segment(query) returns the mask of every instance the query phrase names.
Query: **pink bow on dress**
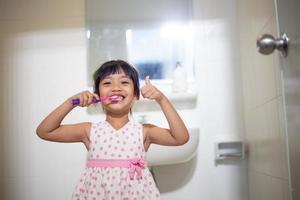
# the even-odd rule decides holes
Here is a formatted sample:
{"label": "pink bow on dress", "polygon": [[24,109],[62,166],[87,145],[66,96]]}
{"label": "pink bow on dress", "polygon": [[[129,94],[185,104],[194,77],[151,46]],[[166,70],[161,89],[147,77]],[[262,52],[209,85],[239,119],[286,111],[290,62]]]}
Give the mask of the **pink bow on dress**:
{"label": "pink bow on dress", "polygon": [[141,159],[135,159],[130,161],[129,171],[130,179],[132,180],[134,177],[134,173],[137,172],[137,176],[140,180],[142,177],[142,168],[144,168],[146,164],[145,160]]}

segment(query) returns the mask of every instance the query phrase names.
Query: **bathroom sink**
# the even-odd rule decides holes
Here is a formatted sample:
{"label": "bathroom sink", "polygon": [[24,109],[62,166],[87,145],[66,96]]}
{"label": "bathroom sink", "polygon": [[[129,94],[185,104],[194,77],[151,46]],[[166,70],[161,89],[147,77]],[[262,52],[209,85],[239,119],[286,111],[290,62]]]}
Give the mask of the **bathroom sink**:
{"label": "bathroom sink", "polygon": [[151,144],[151,145],[147,152],[147,157],[148,165],[151,166],[167,165],[183,163],[188,161],[193,158],[196,154],[198,146],[199,140],[199,129],[194,128],[196,129],[189,129],[189,133],[190,137],[188,142],[186,144],[179,146],[164,146],[153,144]]}

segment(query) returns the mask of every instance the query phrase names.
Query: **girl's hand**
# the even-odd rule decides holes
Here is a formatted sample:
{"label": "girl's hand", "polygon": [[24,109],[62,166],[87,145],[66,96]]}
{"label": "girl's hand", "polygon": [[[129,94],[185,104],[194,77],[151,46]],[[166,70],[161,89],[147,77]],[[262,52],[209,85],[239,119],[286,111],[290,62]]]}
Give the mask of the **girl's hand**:
{"label": "girl's hand", "polygon": [[73,96],[68,100],[72,103],[72,99],[79,99],[80,101],[79,105],[77,106],[86,107],[92,104],[92,99],[94,98],[99,99],[99,96],[97,94],[93,93],[92,93],[89,91],[85,91],[81,92]]}
{"label": "girl's hand", "polygon": [[158,102],[159,102],[164,98],[165,98],[164,94],[153,85],[150,83],[149,76],[146,76],[145,80],[145,84],[141,89],[141,93],[143,97],[148,99],[155,100]]}

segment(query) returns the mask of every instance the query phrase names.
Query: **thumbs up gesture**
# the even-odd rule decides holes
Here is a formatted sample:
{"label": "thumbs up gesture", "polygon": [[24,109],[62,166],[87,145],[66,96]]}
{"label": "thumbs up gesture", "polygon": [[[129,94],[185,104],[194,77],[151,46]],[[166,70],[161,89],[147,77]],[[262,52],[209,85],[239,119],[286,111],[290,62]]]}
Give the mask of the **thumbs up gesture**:
{"label": "thumbs up gesture", "polygon": [[155,100],[158,102],[159,102],[165,97],[164,94],[153,85],[152,85],[150,81],[149,76],[146,76],[145,79],[145,83],[143,87],[141,87],[141,93],[143,97],[148,99]]}

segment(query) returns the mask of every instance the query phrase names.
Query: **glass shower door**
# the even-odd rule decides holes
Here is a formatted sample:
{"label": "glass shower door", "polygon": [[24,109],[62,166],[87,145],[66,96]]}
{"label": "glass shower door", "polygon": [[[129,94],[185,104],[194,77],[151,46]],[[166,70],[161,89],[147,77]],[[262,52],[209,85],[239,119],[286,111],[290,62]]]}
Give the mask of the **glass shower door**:
{"label": "glass shower door", "polygon": [[278,27],[280,33],[286,33],[289,38],[288,51],[286,57],[281,56],[280,60],[283,72],[283,81],[285,108],[286,116],[286,128],[288,145],[290,180],[291,188],[290,186],[292,199],[295,200],[300,199],[300,144],[299,146],[300,138],[300,28],[299,24],[300,14],[300,0],[277,0],[277,7]]}
{"label": "glass shower door", "polygon": [[275,0],[277,11],[277,24],[278,32],[281,36],[277,37],[269,34],[265,34],[260,37],[257,42],[257,46],[259,47],[259,52],[263,54],[271,54],[275,49],[279,50],[281,54],[280,59],[280,63],[282,72],[284,109],[286,139],[287,145],[290,187],[290,195],[293,200],[297,200],[300,199],[300,145],[298,144],[300,141],[300,28],[299,24],[300,14],[299,12],[300,8],[300,0]]}

